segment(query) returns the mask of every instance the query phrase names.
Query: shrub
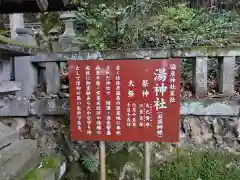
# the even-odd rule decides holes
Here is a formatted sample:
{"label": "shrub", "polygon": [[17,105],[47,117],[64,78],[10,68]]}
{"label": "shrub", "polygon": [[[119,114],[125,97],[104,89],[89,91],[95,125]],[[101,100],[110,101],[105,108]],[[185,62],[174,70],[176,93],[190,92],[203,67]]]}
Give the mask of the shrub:
{"label": "shrub", "polygon": [[231,154],[227,154],[219,152],[195,152],[190,154],[181,154],[178,158],[171,161],[163,165],[154,166],[151,170],[151,180],[199,180],[227,180],[225,179],[232,180],[238,180],[240,176],[239,162],[238,161],[239,157],[235,155]]}

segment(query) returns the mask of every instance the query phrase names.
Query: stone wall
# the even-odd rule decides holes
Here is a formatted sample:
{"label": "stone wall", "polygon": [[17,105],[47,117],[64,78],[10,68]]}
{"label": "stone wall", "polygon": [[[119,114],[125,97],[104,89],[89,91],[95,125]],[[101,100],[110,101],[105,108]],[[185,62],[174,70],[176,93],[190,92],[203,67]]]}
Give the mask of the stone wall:
{"label": "stone wall", "polygon": [[[58,99],[55,97],[48,97],[48,99],[38,99],[4,100],[0,109],[1,117],[2,122],[16,127],[18,125],[13,123],[18,119],[27,122],[24,128],[20,133],[21,137],[27,139],[36,139],[42,155],[50,155],[59,154],[64,155],[69,162],[73,162],[82,158],[88,151],[98,162],[99,158],[99,147],[98,142],[94,141],[88,142],[79,141],[73,142],[69,135],[69,106],[68,99]],[[239,101],[234,99],[216,100],[212,99],[202,100],[194,100],[182,100],[181,104],[180,131],[180,140],[179,144],[181,148],[192,148],[200,150],[214,149],[239,154],[240,150],[239,138],[240,132],[240,123],[239,115],[240,111],[239,106]],[[156,163],[160,161],[167,160],[167,156],[172,156],[176,144],[169,144],[165,147],[160,143],[151,143],[152,155],[152,163]],[[106,152],[118,152],[130,142],[106,142]],[[131,143],[127,146],[130,154],[136,151],[140,154],[143,148],[143,143]],[[125,163],[124,173],[129,174],[129,168]],[[130,169],[140,169],[143,167],[136,167],[136,163]],[[139,155],[139,161],[143,161],[142,156]],[[18,111],[20,106],[22,111]],[[161,144],[159,149],[157,144]],[[4,112],[7,108],[8,112]]]}
{"label": "stone wall", "polygon": [[[202,100],[194,100],[182,100],[180,109],[181,115],[180,120],[180,146],[185,147],[191,145],[201,148],[220,148],[223,150],[227,150],[236,153],[240,150],[239,140],[240,132],[240,120],[239,122],[240,106],[239,101],[234,99],[230,100],[229,99],[221,100],[210,99]],[[22,118],[26,120],[27,124],[25,131],[31,131],[29,135],[32,138],[44,137],[44,138],[53,132],[60,133],[61,129],[67,129],[70,121],[69,118],[69,99],[54,99],[53,97],[49,97],[49,99],[34,99],[8,100],[10,99],[1,100],[0,113],[2,119],[9,119],[9,116],[15,118]]]}
{"label": "stone wall", "polygon": [[240,125],[239,117],[214,116],[182,116],[181,119],[181,133],[180,146],[185,147],[191,144],[198,148],[202,149],[202,148],[206,149],[210,148],[211,149],[218,149],[235,153],[239,153],[240,149],[239,139]]}
{"label": "stone wall", "polygon": [[[198,149],[214,149],[226,151],[236,153],[240,153],[240,143],[239,139],[240,129],[240,121],[239,117],[213,116],[203,116],[189,115],[185,115],[180,118],[181,123],[180,130],[180,141],[179,145],[183,148],[194,147]],[[69,116],[50,116],[48,115],[40,118],[35,116],[25,118],[27,119],[27,124],[25,134],[26,137],[34,138],[38,139],[39,138],[45,140],[44,146],[42,152],[46,153],[50,153],[53,149],[50,148],[56,148],[59,146],[58,142],[54,142],[54,138],[51,136],[53,131],[57,135],[62,129],[62,133],[69,121]],[[71,142],[71,140],[68,141]]]}

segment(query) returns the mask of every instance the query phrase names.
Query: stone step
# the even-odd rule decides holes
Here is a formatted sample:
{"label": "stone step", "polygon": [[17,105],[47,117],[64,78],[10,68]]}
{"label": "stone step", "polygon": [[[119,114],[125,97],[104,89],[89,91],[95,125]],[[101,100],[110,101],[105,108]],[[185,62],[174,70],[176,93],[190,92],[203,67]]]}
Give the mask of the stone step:
{"label": "stone step", "polygon": [[24,139],[25,140],[20,140],[16,141],[10,145],[3,148],[0,152],[0,179],[3,180],[13,180],[20,176],[24,172],[33,167],[38,163],[40,153],[39,153],[36,140]]}
{"label": "stone step", "polygon": [[19,139],[18,133],[15,129],[11,128],[10,127],[6,125],[1,122],[0,123],[0,149],[7,145],[8,145]]}

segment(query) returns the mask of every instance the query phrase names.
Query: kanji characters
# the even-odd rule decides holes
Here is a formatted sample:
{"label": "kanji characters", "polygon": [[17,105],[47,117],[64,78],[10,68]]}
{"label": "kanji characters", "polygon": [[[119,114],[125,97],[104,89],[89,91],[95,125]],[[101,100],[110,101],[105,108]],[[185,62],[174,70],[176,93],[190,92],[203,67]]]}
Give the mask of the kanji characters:
{"label": "kanji characters", "polygon": [[142,80],[142,83],[141,84],[143,88],[147,88],[149,84],[148,80]]}
{"label": "kanji characters", "polygon": [[135,93],[134,90],[128,90],[128,97],[134,97]]}
{"label": "kanji characters", "polygon": [[147,98],[150,93],[149,92],[146,88],[145,90],[142,90],[142,95],[143,97]]}
{"label": "kanji characters", "polygon": [[121,107],[120,108],[121,100],[121,83],[120,70],[121,68],[118,64],[116,67],[116,75],[117,73],[115,80],[116,78],[116,125],[117,123],[116,130],[116,135],[119,135],[120,137],[121,133]]}
{"label": "kanji characters", "polygon": [[160,81],[165,82],[167,77],[167,73],[165,68],[158,68],[160,69],[155,69],[154,76],[155,74],[155,76],[154,80],[156,81]]}
{"label": "kanji characters", "polygon": [[156,109],[157,112],[158,110],[167,108],[167,105],[165,100],[163,99],[165,98],[156,98],[156,100],[154,102],[154,106]]}
{"label": "kanji characters", "polygon": [[170,76],[170,95],[169,93],[170,97],[169,100],[170,104],[175,103],[176,101],[175,97],[176,83],[175,85],[176,81],[176,77],[175,79],[176,71],[176,64],[170,64],[170,71],[171,69]]}
{"label": "kanji characters", "polygon": [[132,80],[130,80],[129,83],[129,87],[134,87],[135,85],[134,81]]}
{"label": "kanji characters", "polygon": [[165,84],[163,83],[162,82],[160,87],[157,83],[155,87],[154,86],[154,91],[156,94],[156,96],[158,96],[160,92],[162,97],[163,97],[165,92],[167,91],[167,86],[163,85]]}

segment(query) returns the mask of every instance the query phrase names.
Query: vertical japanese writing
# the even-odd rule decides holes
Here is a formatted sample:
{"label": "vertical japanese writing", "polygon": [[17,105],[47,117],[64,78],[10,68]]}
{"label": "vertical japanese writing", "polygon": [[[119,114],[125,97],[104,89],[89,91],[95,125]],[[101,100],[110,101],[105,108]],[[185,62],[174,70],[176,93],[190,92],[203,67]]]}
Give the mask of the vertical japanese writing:
{"label": "vertical japanese writing", "polygon": [[111,86],[110,73],[110,68],[108,65],[106,68],[106,94],[109,96],[111,92],[111,87],[110,84]]}
{"label": "vertical japanese writing", "polygon": [[145,111],[144,104],[139,104],[139,127],[144,127],[145,117]]}
{"label": "vertical japanese writing", "polygon": [[[137,126],[136,117],[136,113],[137,107],[136,103],[128,102],[127,107],[127,127],[131,127],[131,126],[135,127]],[[134,98],[135,94],[135,82],[133,80],[129,80],[128,85],[128,97],[130,98]]]}
{"label": "vertical japanese writing", "polygon": [[162,137],[163,135],[163,113],[161,112],[159,112],[157,116],[157,137]]}
{"label": "vertical japanese writing", "polygon": [[[88,61],[84,60],[76,61],[69,61],[68,63],[70,101],[67,101],[61,106],[64,111],[70,110],[71,128],[71,135],[73,140],[114,141],[128,141],[147,142],[152,141],[159,142],[177,142],[179,139],[178,135],[179,128],[180,104],[180,100],[179,96],[180,92],[179,85],[180,73],[179,67],[180,63],[179,59],[159,59],[146,61],[140,60],[118,60],[114,61],[110,60],[99,61],[101,60]],[[52,112],[59,109],[55,101],[49,100],[47,105]]]}
{"label": "vertical japanese writing", "polygon": [[152,126],[152,104],[146,103],[142,103],[144,104],[139,104],[139,127],[143,127],[147,128]]}
{"label": "vertical japanese writing", "polygon": [[152,126],[152,105],[148,103],[144,103],[145,109],[145,122],[144,126],[147,127],[147,128]]}
{"label": "vertical japanese writing", "polygon": [[[149,103],[145,103],[141,105],[140,112],[140,122],[139,126],[142,127],[142,126],[147,128],[151,126],[152,122],[151,124],[152,118],[152,105],[149,104]],[[149,84],[148,80],[142,80],[141,84],[142,86],[142,95],[144,99],[144,101],[146,101],[150,93],[149,92],[148,88]]]}
{"label": "vertical japanese writing", "polygon": [[[165,84],[167,77],[167,73],[165,68],[161,68],[159,69],[155,69],[154,76],[155,74],[154,80],[156,84],[155,83],[155,87],[153,87],[156,97],[156,100],[154,102],[154,106],[156,109],[157,112],[158,110],[167,108],[167,106],[166,102],[164,98],[164,95],[167,90],[167,86],[165,86]],[[161,83],[161,85],[158,84]]]}
{"label": "vertical japanese writing", "polygon": [[80,74],[80,70],[79,66],[76,66],[76,106],[77,110],[76,108],[77,116],[77,124],[78,130],[82,132],[82,128],[81,113],[81,89]]}
{"label": "vertical japanese writing", "polygon": [[[154,79],[155,83],[156,83],[154,88],[153,88],[155,93],[156,99],[154,102],[154,106],[157,112],[157,120],[158,122],[161,116],[161,122],[162,120],[163,113],[161,111],[162,109],[166,109],[167,108],[167,104],[164,98],[164,96],[168,88],[165,84],[167,79],[167,73],[165,68],[158,68],[160,69],[155,69],[154,75],[155,75]],[[158,125],[156,131],[157,137],[163,137],[163,124],[161,124],[161,128],[160,130]]]}
{"label": "vertical japanese writing", "polygon": [[136,115],[137,107],[136,103],[132,103],[132,126],[135,127],[137,126]]}
{"label": "vertical japanese writing", "polygon": [[127,106],[127,118],[126,122],[127,124],[126,123],[127,127],[131,127],[131,103],[128,103]]}
{"label": "vertical japanese writing", "polygon": [[175,91],[176,89],[176,83],[175,85],[176,81],[175,77],[176,69],[176,64],[170,64],[170,71],[171,69],[170,78],[170,97],[169,102],[171,103],[175,103],[176,101]]}
{"label": "vertical japanese writing", "polygon": [[120,72],[120,67],[118,64],[116,67],[116,135],[121,135],[121,98],[120,100],[121,94],[121,90],[120,86],[121,84],[120,79],[121,81]]}
{"label": "vertical japanese writing", "polygon": [[132,80],[130,80],[128,84],[129,89],[128,90],[128,97],[132,97],[131,98],[135,96],[135,92],[134,88],[135,86],[135,82]]}
{"label": "vertical japanese writing", "polygon": [[143,98],[148,98],[149,93],[148,88],[149,84],[148,80],[142,80],[142,84],[141,82],[142,88],[142,94]]}
{"label": "vertical japanese writing", "polygon": [[102,123],[101,120],[101,95],[100,97],[101,93],[100,88],[101,88],[100,77],[100,68],[98,64],[95,68],[96,76],[96,133],[97,135],[101,135],[102,134],[101,123]]}
{"label": "vertical japanese writing", "polygon": [[106,134],[107,136],[111,136],[111,103],[110,99],[111,89],[110,71],[110,67],[108,65],[106,68],[106,90],[105,88],[106,92],[105,90],[107,96],[106,99],[106,130],[107,128]]}
{"label": "vertical japanese writing", "polygon": [[127,127],[137,127],[137,119],[136,121],[137,117],[136,119],[137,113],[137,105],[134,101],[133,103],[129,102],[127,105],[127,122],[126,120],[127,124]]}
{"label": "vertical japanese writing", "polygon": [[87,110],[87,135],[91,135],[92,134],[91,123],[92,125],[91,114],[91,79],[90,66],[86,66],[85,69],[86,85],[86,98],[87,108],[86,106]]}

